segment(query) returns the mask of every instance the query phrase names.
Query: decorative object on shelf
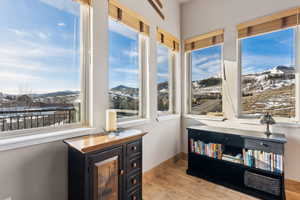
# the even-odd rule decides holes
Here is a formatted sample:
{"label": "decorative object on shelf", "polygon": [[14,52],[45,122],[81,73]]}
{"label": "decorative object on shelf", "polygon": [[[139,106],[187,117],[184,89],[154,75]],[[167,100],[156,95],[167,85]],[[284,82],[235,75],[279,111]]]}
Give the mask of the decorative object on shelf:
{"label": "decorative object on shelf", "polygon": [[275,121],[269,113],[268,112],[264,115],[263,115],[260,121],[261,124],[267,124],[266,132],[265,133],[267,137],[269,137],[273,134],[270,132],[270,128],[269,126],[276,123]]}
{"label": "decorative object on shelf", "polygon": [[107,110],[106,113],[106,131],[109,132],[113,132],[117,131],[117,112],[114,110]]}
{"label": "decorative object on shelf", "polygon": [[148,0],[148,1],[150,4],[158,14],[164,21],[165,17],[161,10],[163,8],[163,4],[162,4],[161,0]]}

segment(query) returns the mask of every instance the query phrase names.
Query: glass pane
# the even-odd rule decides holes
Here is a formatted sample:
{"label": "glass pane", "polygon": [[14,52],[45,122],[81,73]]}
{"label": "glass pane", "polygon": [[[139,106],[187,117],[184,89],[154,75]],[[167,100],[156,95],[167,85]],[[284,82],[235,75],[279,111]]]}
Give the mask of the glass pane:
{"label": "glass pane", "polygon": [[192,68],[191,71],[192,75],[191,92],[191,114],[221,116],[222,114],[222,85],[221,62],[221,46],[215,46],[203,49],[191,52],[191,64]]}
{"label": "glass pane", "polygon": [[164,112],[169,110],[170,96],[169,98],[170,93],[169,82],[169,50],[168,48],[164,46],[159,44],[157,47],[157,74],[158,102],[158,111]]}
{"label": "glass pane", "polygon": [[245,114],[259,115],[268,112],[275,116],[291,118],[295,116],[295,37],[294,28],[280,31],[267,34],[242,40],[241,42],[242,52],[242,84],[241,88],[242,92],[242,112]]}
{"label": "glass pane", "polygon": [[110,109],[117,109],[117,117],[121,120],[128,118],[137,118],[139,114],[140,109],[139,104],[140,90],[139,69],[139,51],[138,53],[139,46],[138,33],[132,30],[128,27],[111,19],[109,21],[109,85]]}
{"label": "glass pane", "polygon": [[80,117],[80,25],[80,5],[69,0],[2,0],[0,8],[0,131],[4,131],[20,129],[24,129],[47,126],[57,126],[69,123],[78,122]]}

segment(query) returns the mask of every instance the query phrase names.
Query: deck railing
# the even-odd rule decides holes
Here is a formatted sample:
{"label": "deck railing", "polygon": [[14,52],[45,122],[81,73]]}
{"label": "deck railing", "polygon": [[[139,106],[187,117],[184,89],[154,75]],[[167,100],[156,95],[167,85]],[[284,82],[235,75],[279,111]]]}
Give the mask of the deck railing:
{"label": "deck railing", "polygon": [[34,109],[18,111],[0,111],[0,132],[16,130],[25,129],[35,128],[39,127],[56,126],[67,124],[70,124],[76,122],[76,108],[62,109]]}

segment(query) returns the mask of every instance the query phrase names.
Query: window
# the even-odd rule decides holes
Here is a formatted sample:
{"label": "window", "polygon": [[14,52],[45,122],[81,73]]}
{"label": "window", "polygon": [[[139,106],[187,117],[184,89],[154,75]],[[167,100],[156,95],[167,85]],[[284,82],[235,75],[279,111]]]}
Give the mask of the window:
{"label": "window", "polygon": [[80,107],[81,103],[80,94],[80,11],[80,4],[67,0],[2,0],[0,10],[0,110],[0,131],[9,131],[21,129],[26,129],[51,126],[59,126],[71,123],[76,123],[80,121]]}
{"label": "window", "polygon": [[109,19],[109,88],[110,108],[117,110],[117,116],[120,121],[131,119],[136,119],[142,116],[142,112],[141,103],[142,93],[141,89],[142,85],[142,77],[139,52],[140,45],[139,38],[139,33],[135,31],[127,26],[111,19]]}
{"label": "window", "polygon": [[241,48],[241,108],[242,114],[259,115],[268,112],[277,117],[294,118],[295,116],[295,28],[290,28],[288,29],[282,30],[240,40]]}
{"label": "window", "polygon": [[190,93],[191,91],[190,106],[190,114],[201,115],[222,116],[222,72],[221,68],[222,56],[222,45],[218,45],[193,51],[190,54],[191,78]]}
{"label": "window", "polygon": [[172,104],[173,106],[172,95],[173,97],[172,92],[173,92],[172,88],[173,66],[172,68],[173,63],[172,56],[173,56],[171,50],[165,46],[161,44],[158,44],[157,47],[157,86],[158,94],[157,92],[158,98],[158,114],[167,113],[172,113],[173,111]]}

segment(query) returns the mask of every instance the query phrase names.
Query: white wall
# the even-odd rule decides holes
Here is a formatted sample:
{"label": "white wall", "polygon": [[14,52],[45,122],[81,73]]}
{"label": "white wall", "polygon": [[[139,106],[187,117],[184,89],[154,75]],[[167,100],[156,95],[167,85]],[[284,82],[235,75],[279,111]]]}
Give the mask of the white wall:
{"label": "white wall", "polygon": [[[187,141],[185,128],[192,125],[201,123],[216,126],[251,129],[252,130],[262,130],[265,128],[257,123],[256,124],[248,123],[244,121],[236,119],[237,107],[238,83],[237,79],[238,75],[237,54],[237,40],[236,25],[243,22],[284,10],[298,6],[300,6],[300,1],[290,0],[253,0],[249,1],[245,0],[193,0],[188,3],[184,4],[181,9],[181,34],[183,40],[197,35],[223,28],[225,29],[224,56],[224,63],[225,61],[227,79],[224,83],[224,95],[223,99],[224,103],[224,108],[225,115],[229,120],[225,122],[218,121],[198,120],[185,118],[183,121],[183,133],[182,137],[183,141],[183,151],[187,152]],[[288,141],[286,148],[286,177],[292,179],[300,181],[300,171],[298,170],[300,165],[300,136],[299,132],[300,128],[284,127],[282,125],[278,125],[273,128],[273,131],[286,134]]]}
{"label": "white wall", "polygon": [[[50,143],[12,150],[0,152],[0,199],[11,196],[13,200],[67,200],[67,147],[60,141],[56,142]],[[181,131],[180,117],[156,121],[156,27],[158,26],[167,31],[180,38],[180,8],[176,1],[164,1],[166,20],[162,21],[147,1],[135,0],[120,0],[121,3],[140,14],[150,22],[151,30],[150,38],[149,79],[150,83],[149,100],[150,107],[149,120],[147,124],[136,127],[150,132],[144,138],[144,145],[143,147],[144,155],[143,163],[145,171],[150,169],[180,152],[181,148],[180,143]],[[98,0],[94,0],[93,22],[92,37],[94,41],[93,46],[93,67],[92,71],[95,78],[92,81],[96,86],[92,88],[94,95],[92,95],[93,109],[96,111],[92,117],[95,126],[99,128],[104,126],[104,112],[108,105],[107,98],[107,69],[108,58],[107,54],[108,44],[108,33],[107,12],[105,11],[108,1]],[[177,110],[180,111],[180,88],[176,94],[177,102]],[[180,80],[180,65],[178,64],[177,68],[177,80]],[[180,81],[177,81],[177,87],[180,87]],[[178,55],[178,63],[181,63]]]}

